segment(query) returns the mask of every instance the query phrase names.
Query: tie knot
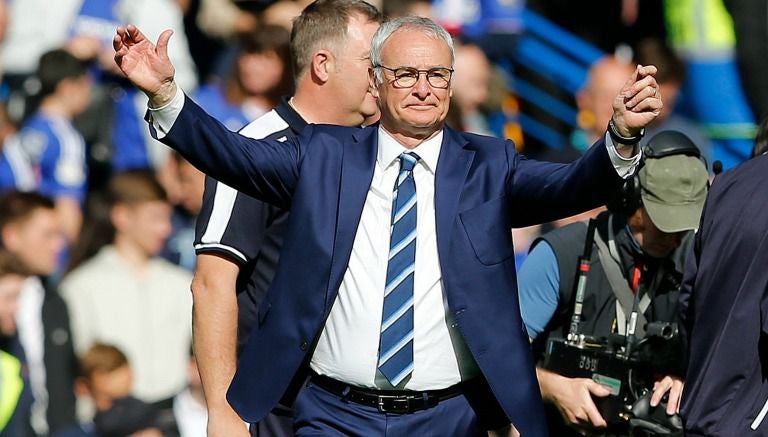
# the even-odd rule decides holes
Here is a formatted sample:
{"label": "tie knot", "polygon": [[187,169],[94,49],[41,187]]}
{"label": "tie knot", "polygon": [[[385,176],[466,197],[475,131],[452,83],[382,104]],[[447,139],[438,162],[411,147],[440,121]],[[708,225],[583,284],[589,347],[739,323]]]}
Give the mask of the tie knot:
{"label": "tie knot", "polygon": [[416,153],[412,152],[405,152],[400,155],[401,167],[401,171],[412,171],[415,165],[420,159],[420,158]]}

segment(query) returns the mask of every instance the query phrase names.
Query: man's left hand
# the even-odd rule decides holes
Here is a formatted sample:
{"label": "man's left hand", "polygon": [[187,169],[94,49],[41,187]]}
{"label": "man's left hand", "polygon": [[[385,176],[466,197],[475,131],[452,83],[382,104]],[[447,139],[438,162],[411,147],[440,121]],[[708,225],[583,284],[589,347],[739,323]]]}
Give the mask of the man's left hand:
{"label": "man's left hand", "polygon": [[654,388],[650,403],[651,407],[656,407],[661,401],[664,396],[668,391],[669,395],[666,408],[666,413],[669,415],[673,415],[679,413],[681,397],[684,386],[684,381],[678,377],[669,375],[654,384]]}
{"label": "man's left hand", "polygon": [[632,75],[626,82],[613,102],[613,114],[612,119],[615,127],[619,134],[626,137],[633,137],[654,120],[659,114],[663,106],[659,84],[654,77],[657,72],[657,67],[650,65],[644,66],[638,65]]}

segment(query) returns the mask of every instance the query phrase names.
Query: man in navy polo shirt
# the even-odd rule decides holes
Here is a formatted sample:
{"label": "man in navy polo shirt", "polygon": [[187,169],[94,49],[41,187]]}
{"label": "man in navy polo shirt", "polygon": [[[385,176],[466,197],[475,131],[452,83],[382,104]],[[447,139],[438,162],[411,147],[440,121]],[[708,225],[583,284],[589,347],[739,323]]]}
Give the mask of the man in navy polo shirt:
{"label": "man in navy polo shirt", "polygon": [[[209,411],[208,436],[241,436],[247,434],[242,422],[226,401],[225,394],[235,372],[236,356],[246,341],[257,314],[257,309],[273,278],[283,240],[288,212],[251,197],[208,177],[202,210],[198,219],[195,243],[198,259],[192,288],[194,301],[194,342]],[[382,16],[374,7],[360,0],[319,0],[308,6],[294,22],[291,38],[291,53],[296,91],[293,97],[284,100],[274,109],[243,128],[240,133],[248,137],[284,140],[299,135],[307,123],[328,123],[357,126],[374,121],[378,114],[376,102],[368,90],[369,51],[373,33],[378,29]],[[254,434],[275,436],[290,435],[292,425],[288,410],[277,410],[253,428]]]}

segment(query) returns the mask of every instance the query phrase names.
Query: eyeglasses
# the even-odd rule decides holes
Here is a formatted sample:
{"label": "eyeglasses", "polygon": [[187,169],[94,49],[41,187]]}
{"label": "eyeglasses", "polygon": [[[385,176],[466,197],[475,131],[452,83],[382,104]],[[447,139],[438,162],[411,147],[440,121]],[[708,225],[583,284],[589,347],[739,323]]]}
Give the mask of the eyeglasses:
{"label": "eyeglasses", "polygon": [[375,65],[374,68],[381,68],[392,72],[394,76],[394,84],[399,87],[406,88],[413,87],[418,81],[422,73],[425,74],[427,81],[432,87],[444,89],[449,87],[452,74],[454,70],[450,68],[439,67],[422,70],[410,67],[405,67],[391,68],[381,65]]}

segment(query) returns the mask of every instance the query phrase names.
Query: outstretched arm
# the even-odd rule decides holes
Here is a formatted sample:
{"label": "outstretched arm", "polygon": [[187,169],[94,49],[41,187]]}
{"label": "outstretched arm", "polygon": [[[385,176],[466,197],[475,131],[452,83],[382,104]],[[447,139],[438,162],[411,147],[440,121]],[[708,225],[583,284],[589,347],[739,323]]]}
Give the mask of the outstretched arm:
{"label": "outstretched arm", "polygon": [[112,44],[115,50],[115,61],[119,68],[132,83],[149,97],[150,106],[157,108],[168,104],[176,94],[177,88],[174,81],[175,69],[168,56],[168,43],[173,33],[173,30],[166,30],[159,37],[156,45],[151,42],[135,25],[129,25],[125,27],[118,27]]}
{"label": "outstretched arm", "polygon": [[258,199],[285,209],[289,208],[293,191],[298,179],[298,172],[301,155],[299,140],[291,139],[282,143],[275,140],[255,140],[232,132],[184,96],[174,82],[175,70],[167,54],[168,43],[172,34],[171,30],[163,31],[155,45],[134,25],[118,27],[113,43],[115,50],[115,60],[120,69],[133,84],[148,96],[150,108],[149,116],[154,136],[181,153],[183,157],[206,174]]}

